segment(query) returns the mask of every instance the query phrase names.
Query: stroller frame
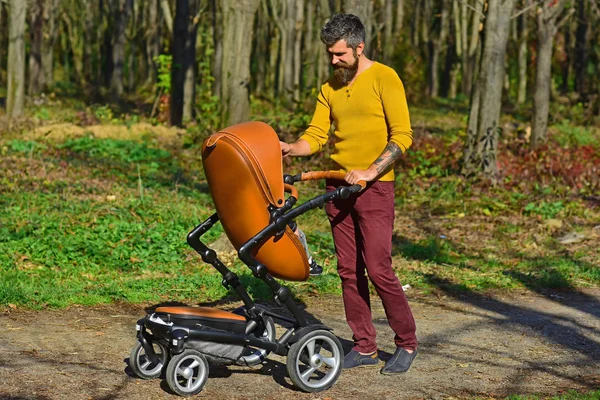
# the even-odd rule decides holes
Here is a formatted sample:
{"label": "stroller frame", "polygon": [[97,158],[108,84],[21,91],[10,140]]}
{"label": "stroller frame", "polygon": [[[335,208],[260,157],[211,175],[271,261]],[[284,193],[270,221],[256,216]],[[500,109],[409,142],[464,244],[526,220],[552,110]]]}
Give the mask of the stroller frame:
{"label": "stroller frame", "polygon": [[[336,382],[342,370],[343,350],[339,340],[326,325],[318,324],[309,324],[304,313],[294,301],[291,291],[276,280],[269,271],[268,267],[260,262],[253,256],[253,252],[264,243],[280,234],[289,226],[295,229],[294,218],[312,209],[319,207],[332,200],[346,198],[364,188],[365,182],[350,186],[340,186],[335,190],[317,196],[294,208],[299,195],[293,183],[326,178],[343,179],[344,174],[336,172],[313,172],[294,175],[284,175],[285,192],[292,192],[281,207],[269,207],[270,223],[244,243],[238,250],[238,258],[251,269],[253,276],[265,282],[272,291],[276,302],[285,305],[294,318],[272,312],[255,304],[236,273],[230,270],[218,257],[216,252],[200,240],[220,219],[216,212],[192,230],[187,237],[187,242],[201,257],[203,261],[213,266],[223,277],[222,283],[225,288],[235,291],[244,304],[239,314],[207,308],[187,307],[159,307],[136,322],[137,342],[130,353],[129,364],[135,374],[142,379],[152,379],[162,375],[166,366],[166,380],[172,391],[183,396],[190,396],[201,392],[207,380],[209,365],[206,358],[214,358],[194,348],[194,344],[209,342],[227,346],[241,346],[249,354],[238,356],[232,363],[250,366],[260,364],[271,353],[287,357],[286,364],[289,377],[298,388],[306,392],[316,392],[328,389]],[[290,327],[277,339],[273,319],[290,323]]]}

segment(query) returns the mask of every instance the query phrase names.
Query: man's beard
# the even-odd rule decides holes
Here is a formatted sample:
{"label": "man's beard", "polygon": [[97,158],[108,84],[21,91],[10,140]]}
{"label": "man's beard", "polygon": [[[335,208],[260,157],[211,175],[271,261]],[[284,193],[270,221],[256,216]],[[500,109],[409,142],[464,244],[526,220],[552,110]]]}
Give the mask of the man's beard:
{"label": "man's beard", "polygon": [[346,85],[353,80],[357,73],[358,67],[358,57],[354,49],[354,64],[350,65],[340,61],[334,67],[334,75],[338,82],[343,85]]}

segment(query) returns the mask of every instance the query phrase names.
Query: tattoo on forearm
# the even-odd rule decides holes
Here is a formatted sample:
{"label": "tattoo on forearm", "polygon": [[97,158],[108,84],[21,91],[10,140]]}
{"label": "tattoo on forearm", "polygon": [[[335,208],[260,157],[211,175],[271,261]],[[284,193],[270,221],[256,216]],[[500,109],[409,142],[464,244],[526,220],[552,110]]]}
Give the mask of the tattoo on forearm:
{"label": "tattoo on forearm", "polygon": [[385,171],[397,161],[402,154],[401,150],[397,144],[393,142],[389,142],[382,153],[374,162],[377,172],[380,174]]}

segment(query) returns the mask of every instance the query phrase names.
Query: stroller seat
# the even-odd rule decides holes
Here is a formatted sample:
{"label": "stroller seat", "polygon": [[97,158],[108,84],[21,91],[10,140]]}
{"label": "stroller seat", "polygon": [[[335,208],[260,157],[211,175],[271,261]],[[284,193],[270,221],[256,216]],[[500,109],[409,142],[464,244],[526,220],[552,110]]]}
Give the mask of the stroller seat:
{"label": "stroller seat", "polygon": [[203,318],[211,318],[221,320],[231,320],[246,321],[245,317],[231,312],[223,311],[218,309],[207,307],[172,306],[163,306],[155,309],[155,312],[161,314],[188,315]]}
{"label": "stroller seat", "polygon": [[[334,199],[347,197],[362,190],[366,183],[342,187],[315,197],[297,206],[298,194],[294,182],[329,178],[343,180],[345,174],[337,172],[314,172],[284,176],[278,136],[270,126],[261,122],[248,122],[223,129],[205,140],[202,147],[202,164],[216,212],[190,232],[187,237],[188,244],[197,251],[203,261],[212,265],[223,277],[222,284],[240,297],[244,305],[233,312],[207,307],[159,306],[136,323],[137,341],[130,354],[129,365],[135,375],[143,379],[157,378],[164,373],[169,386],[177,395],[190,396],[201,391],[208,378],[209,365],[208,360],[250,366],[262,363],[271,352],[286,357],[287,374],[296,386],[306,392],[323,391],[332,386],[342,372],[343,350],[340,341],[326,325],[309,324],[305,314],[295,302],[291,291],[276,280],[305,281],[309,276],[309,265],[306,250],[295,233],[295,218]],[[201,241],[201,237],[217,223],[221,223],[224,233],[238,252],[238,257],[251,271],[253,276],[261,280],[271,289],[275,301],[288,309],[291,315],[282,315],[255,304],[236,273],[220,261],[216,252]],[[280,337],[276,337],[275,320],[286,323],[288,327]]]}

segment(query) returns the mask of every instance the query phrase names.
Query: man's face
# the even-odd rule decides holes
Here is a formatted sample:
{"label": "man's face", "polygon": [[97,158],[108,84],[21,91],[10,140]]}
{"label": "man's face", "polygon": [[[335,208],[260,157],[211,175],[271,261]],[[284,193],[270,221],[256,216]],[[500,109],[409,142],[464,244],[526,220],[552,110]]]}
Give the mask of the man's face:
{"label": "man's face", "polygon": [[331,58],[331,62],[334,69],[334,75],[341,85],[347,85],[356,75],[358,67],[358,56],[362,50],[362,43],[357,49],[353,49],[347,45],[346,40],[340,40],[332,46],[327,48],[327,52]]}

